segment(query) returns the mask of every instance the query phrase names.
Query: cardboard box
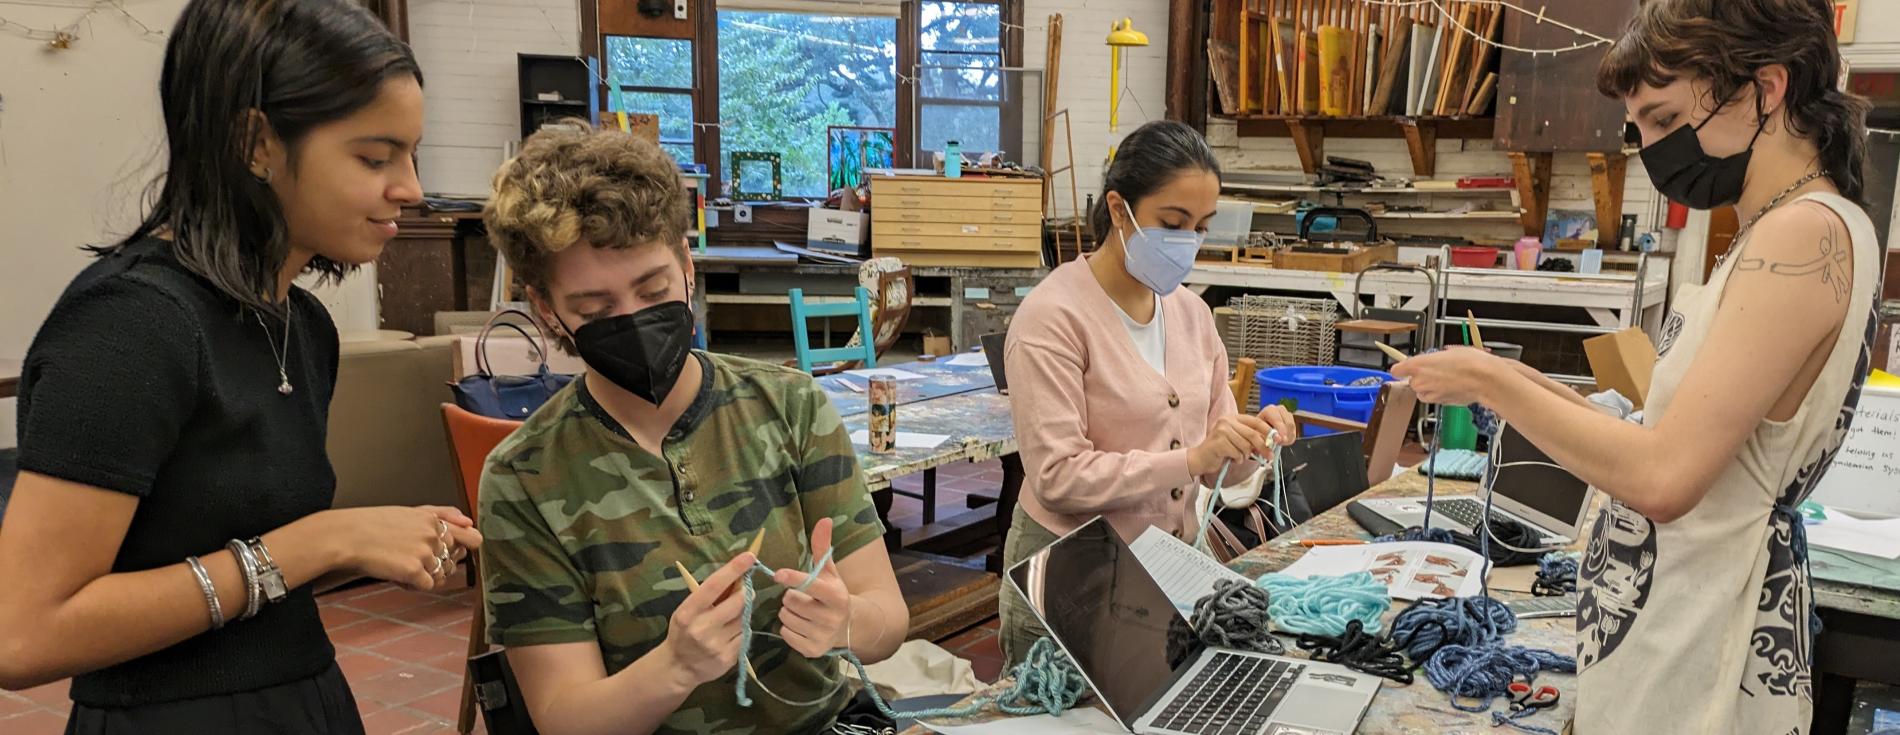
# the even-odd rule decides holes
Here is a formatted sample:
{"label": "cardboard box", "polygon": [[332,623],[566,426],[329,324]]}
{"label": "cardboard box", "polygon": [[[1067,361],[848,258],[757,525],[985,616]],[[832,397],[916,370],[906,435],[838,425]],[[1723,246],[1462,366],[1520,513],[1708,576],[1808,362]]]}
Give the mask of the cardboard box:
{"label": "cardboard box", "polygon": [[869,217],[867,213],[814,208],[809,211],[807,246],[814,250],[854,257],[869,257],[866,247]]}
{"label": "cardboard box", "polygon": [[1644,406],[1651,383],[1653,370],[1658,357],[1656,349],[1645,332],[1639,328],[1632,327],[1614,333],[1593,337],[1584,341],[1583,345],[1599,390],[1615,390],[1633,402],[1639,410]]}

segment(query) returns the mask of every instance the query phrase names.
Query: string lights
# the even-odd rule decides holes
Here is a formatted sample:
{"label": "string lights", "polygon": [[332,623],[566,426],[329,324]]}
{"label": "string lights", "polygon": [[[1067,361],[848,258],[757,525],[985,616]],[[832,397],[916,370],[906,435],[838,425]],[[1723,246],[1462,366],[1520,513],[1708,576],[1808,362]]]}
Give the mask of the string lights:
{"label": "string lights", "polygon": [[103,12],[121,17],[139,32],[138,39],[146,40],[164,37],[165,31],[151,27],[133,15],[124,7],[123,0],[96,0],[90,6],[86,6],[83,13],[70,22],[62,26],[49,28],[38,28],[0,16],[0,30],[26,39],[43,42],[51,52],[69,50],[80,38],[79,32],[82,25],[90,30],[93,17]]}

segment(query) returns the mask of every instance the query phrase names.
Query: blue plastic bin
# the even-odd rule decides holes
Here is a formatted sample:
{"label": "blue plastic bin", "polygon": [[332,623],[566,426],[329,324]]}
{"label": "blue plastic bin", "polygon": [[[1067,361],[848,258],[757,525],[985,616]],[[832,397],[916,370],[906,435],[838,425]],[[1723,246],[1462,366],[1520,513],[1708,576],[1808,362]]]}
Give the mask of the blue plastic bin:
{"label": "blue plastic bin", "polygon": [[[1255,373],[1263,406],[1279,403],[1287,406],[1290,411],[1308,411],[1347,420],[1369,423],[1382,385],[1356,387],[1351,385],[1354,381],[1376,376],[1383,382],[1395,380],[1389,373],[1366,369],[1330,366],[1289,366],[1262,369]],[[1302,436],[1318,436],[1336,432],[1316,426],[1302,427]]]}

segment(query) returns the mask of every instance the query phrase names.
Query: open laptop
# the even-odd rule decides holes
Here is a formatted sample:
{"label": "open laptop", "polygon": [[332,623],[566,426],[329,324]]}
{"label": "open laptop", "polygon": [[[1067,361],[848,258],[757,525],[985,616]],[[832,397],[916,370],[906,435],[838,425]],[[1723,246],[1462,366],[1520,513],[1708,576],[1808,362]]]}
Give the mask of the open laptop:
{"label": "open laptop", "polygon": [[1202,646],[1195,633],[1110,524],[1098,517],[1009,569],[1007,576],[1114,717],[1127,731],[1141,735],[1345,735],[1355,730],[1380,687],[1380,679],[1335,664]]}
{"label": "open laptop", "polygon": [[[1532,465],[1510,466],[1521,462],[1556,463],[1508,424],[1502,427],[1493,456],[1493,514],[1522,522],[1541,534],[1540,545],[1549,546],[1574,542],[1580,535],[1595,490],[1567,471],[1554,466]],[[1440,495],[1435,498],[1431,525],[1472,533],[1477,528],[1484,509],[1484,498],[1478,494]],[[1421,526],[1425,511],[1424,497],[1370,499],[1358,502],[1365,508],[1403,527]]]}

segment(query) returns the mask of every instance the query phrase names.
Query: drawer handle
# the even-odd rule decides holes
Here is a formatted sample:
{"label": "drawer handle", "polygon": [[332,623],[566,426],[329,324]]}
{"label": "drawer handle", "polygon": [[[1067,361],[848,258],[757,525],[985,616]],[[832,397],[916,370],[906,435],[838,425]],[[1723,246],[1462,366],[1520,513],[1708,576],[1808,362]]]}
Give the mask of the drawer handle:
{"label": "drawer handle", "polygon": [[918,194],[922,193],[922,188],[917,186],[904,186],[899,188],[899,191],[903,193]]}
{"label": "drawer handle", "polygon": [[924,246],[921,241],[913,240],[902,240],[902,244],[907,246],[920,248]]}
{"label": "drawer handle", "polygon": [[917,221],[921,218],[920,214],[907,212],[900,215],[902,219],[913,221]]}
{"label": "drawer handle", "polygon": [[922,229],[917,227],[899,227],[901,232],[912,234],[923,234]]}

